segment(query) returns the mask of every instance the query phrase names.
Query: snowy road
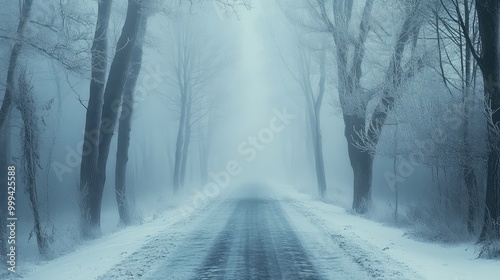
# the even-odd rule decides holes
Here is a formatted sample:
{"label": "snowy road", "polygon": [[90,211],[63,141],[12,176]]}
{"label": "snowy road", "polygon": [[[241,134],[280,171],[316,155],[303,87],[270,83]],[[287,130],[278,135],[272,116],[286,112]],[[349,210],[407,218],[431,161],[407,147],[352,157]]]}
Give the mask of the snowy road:
{"label": "snowy road", "polygon": [[403,229],[388,227],[351,213],[347,210],[294,190],[289,186],[252,184],[245,187],[233,187],[199,207],[187,216],[183,216],[183,206],[190,205],[190,198],[161,213],[149,217],[143,224],[129,227],[82,245],[77,250],[54,260],[34,266],[20,265],[23,280],[70,279],[74,280],[153,279],[345,279],[353,280],[376,279],[425,279],[454,280],[487,279],[500,273],[498,261],[477,260],[477,254],[466,244],[459,246],[444,246],[410,239]]}
{"label": "snowy road", "polygon": [[[206,279],[318,279],[319,277],[294,231],[288,221],[278,201],[265,198],[251,197],[236,199],[232,199],[225,201],[235,209],[231,213],[227,222],[218,234],[212,244],[205,244],[209,247],[208,253],[201,263],[193,278]],[[160,278],[168,272],[172,275],[181,275],[177,271],[183,267],[168,264],[159,270],[154,277]],[[200,248],[199,252],[192,252],[196,255],[203,254],[204,248]]]}
{"label": "snowy road", "polygon": [[[405,279],[418,278],[402,273],[402,268],[394,270],[397,264],[381,254],[373,258],[373,252],[367,252],[351,246],[337,235],[323,232],[307,213],[300,212],[300,207],[289,200],[277,198],[266,185],[250,185],[226,197],[222,198],[191,221],[179,226],[180,232],[167,235],[160,235],[100,278],[101,279],[289,279]],[[377,257],[384,260],[378,262]]]}

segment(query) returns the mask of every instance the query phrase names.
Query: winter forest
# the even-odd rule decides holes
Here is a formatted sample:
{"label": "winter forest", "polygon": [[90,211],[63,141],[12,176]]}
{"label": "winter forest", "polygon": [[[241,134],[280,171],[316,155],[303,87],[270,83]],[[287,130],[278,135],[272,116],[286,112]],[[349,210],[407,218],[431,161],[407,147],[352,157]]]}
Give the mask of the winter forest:
{"label": "winter forest", "polygon": [[37,0],[0,0],[0,279],[472,279],[496,279],[500,273],[500,34],[500,0]]}

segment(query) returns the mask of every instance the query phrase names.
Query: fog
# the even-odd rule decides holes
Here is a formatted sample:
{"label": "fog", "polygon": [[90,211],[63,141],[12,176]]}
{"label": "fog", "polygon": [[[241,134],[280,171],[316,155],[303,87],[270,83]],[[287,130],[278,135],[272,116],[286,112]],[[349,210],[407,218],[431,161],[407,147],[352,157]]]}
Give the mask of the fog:
{"label": "fog", "polygon": [[[9,166],[15,166],[15,201],[17,261],[26,264],[56,259],[93,242],[163,217],[167,221],[190,221],[219,201],[243,199],[255,185],[257,197],[277,197],[282,193],[309,195],[313,200],[342,209],[348,214],[402,229],[416,240],[454,244],[481,244],[480,256],[498,257],[498,248],[487,240],[498,240],[498,209],[498,177],[498,95],[498,69],[486,62],[498,43],[480,39],[491,38],[476,17],[484,15],[469,1],[395,1],[231,0],[183,1],[138,0],[105,2],[87,0],[39,1],[1,1],[0,30],[0,118],[1,185],[10,180]],[[6,221],[11,193],[2,186],[0,217]],[[8,252],[6,241],[11,231],[2,226],[2,259]]]}

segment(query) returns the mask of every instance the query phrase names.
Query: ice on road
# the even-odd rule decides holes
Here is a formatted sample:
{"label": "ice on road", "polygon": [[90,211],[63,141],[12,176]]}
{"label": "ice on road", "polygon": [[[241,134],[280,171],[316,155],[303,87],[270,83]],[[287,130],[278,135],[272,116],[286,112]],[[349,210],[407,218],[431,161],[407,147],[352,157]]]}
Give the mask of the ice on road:
{"label": "ice on road", "polygon": [[[219,209],[232,209],[224,226],[216,232],[216,236],[213,242],[199,244],[200,234],[202,240],[207,240],[215,233],[206,231],[204,225],[194,233],[178,251],[179,255],[174,257],[183,261],[166,263],[150,276],[159,279],[168,275],[182,279],[320,279],[294,231],[290,225],[278,201],[264,197],[254,196],[227,199],[224,203],[230,207]],[[225,214],[221,213],[215,217],[209,217],[206,221],[207,227],[213,224],[212,219],[217,219]],[[187,262],[191,262],[190,267],[195,268],[191,271],[183,271]],[[192,256],[205,256],[202,258],[197,258]]]}
{"label": "ice on road", "polygon": [[99,279],[288,279],[407,279],[401,274],[384,270],[383,263],[379,269],[346,251],[347,244],[338,244],[334,236],[325,235],[316,225],[309,223],[307,217],[288,204],[292,202],[275,197],[267,185],[253,184],[240,188],[231,195],[221,198],[215,202],[190,223],[181,226],[185,228],[172,236],[159,236]]}

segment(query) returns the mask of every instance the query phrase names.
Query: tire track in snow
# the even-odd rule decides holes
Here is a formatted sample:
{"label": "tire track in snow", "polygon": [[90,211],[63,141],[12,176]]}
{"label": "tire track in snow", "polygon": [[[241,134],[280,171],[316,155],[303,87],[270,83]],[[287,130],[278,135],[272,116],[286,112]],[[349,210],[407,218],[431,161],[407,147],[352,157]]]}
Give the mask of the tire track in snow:
{"label": "tire track in snow", "polygon": [[[98,278],[99,280],[118,279],[139,279],[143,278],[152,279],[172,279],[167,275],[157,278],[148,278],[152,271],[156,271],[160,265],[164,264],[165,260],[169,258],[172,252],[177,251],[179,244],[184,244],[186,236],[189,236],[194,229],[199,227],[199,223],[214,214],[214,209],[218,213],[221,211],[231,211],[218,201],[214,201],[205,205],[193,214],[174,223],[164,230],[155,235],[150,237],[150,241],[122,261],[117,265]],[[193,237],[192,242],[193,246],[203,246],[212,242],[211,235],[207,235],[206,232],[200,231]]]}
{"label": "tire track in snow", "polygon": [[259,198],[249,198],[238,201],[234,211],[225,227],[216,239],[202,267],[193,279],[321,279],[314,268],[299,240],[284,214],[278,201]]}
{"label": "tire track in snow", "polygon": [[[329,239],[322,246],[328,246],[330,251],[340,251],[342,254],[334,258],[348,258],[359,267],[359,269],[367,273],[371,279],[392,279],[396,280],[407,279],[423,279],[417,273],[411,270],[404,264],[392,258],[383,252],[360,239],[354,241],[345,237],[346,233],[341,232],[329,226],[334,219],[330,220],[326,220],[309,209],[305,204],[298,200],[290,198],[286,198],[282,200],[282,204],[286,210],[286,212],[291,214],[296,222],[302,224],[307,223],[318,230],[313,235],[317,237],[318,233]],[[310,239],[311,235],[302,237],[304,239]]]}

